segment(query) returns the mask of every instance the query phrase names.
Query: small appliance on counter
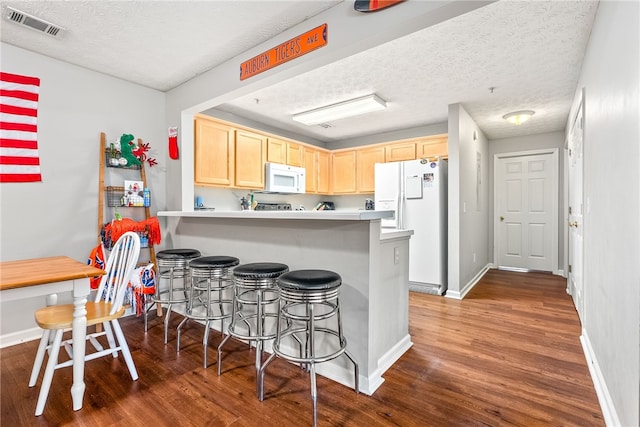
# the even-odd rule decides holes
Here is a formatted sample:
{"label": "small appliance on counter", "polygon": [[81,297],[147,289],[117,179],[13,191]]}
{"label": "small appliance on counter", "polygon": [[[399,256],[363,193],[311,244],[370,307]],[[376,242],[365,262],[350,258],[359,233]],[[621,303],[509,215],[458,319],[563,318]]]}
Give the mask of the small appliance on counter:
{"label": "small appliance on counter", "polygon": [[292,209],[291,204],[287,203],[262,203],[258,202],[255,207],[255,210],[264,211],[291,211]]}
{"label": "small appliance on counter", "polygon": [[366,199],[365,202],[365,210],[375,210],[375,204],[373,200],[371,199]]}
{"label": "small appliance on counter", "polygon": [[318,211],[329,210],[335,210],[335,207],[334,202],[328,201],[323,201],[319,203],[315,206],[314,210]]}

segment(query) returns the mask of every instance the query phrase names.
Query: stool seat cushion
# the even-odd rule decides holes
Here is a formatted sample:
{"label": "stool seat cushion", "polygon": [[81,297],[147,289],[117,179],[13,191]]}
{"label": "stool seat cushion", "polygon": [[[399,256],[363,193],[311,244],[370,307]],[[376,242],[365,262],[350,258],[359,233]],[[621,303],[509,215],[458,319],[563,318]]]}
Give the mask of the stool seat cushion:
{"label": "stool seat cushion", "polygon": [[201,256],[201,252],[197,250],[193,249],[168,249],[157,252],[156,258],[169,260],[174,259],[185,259],[196,258]]}
{"label": "stool seat cushion", "polygon": [[191,261],[189,265],[191,269],[198,268],[208,269],[223,268],[227,268],[235,266],[239,264],[239,259],[235,257],[225,256],[208,256],[204,257],[197,258]]}
{"label": "stool seat cushion", "polygon": [[255,263],[244,264],[236,267],[233,273],[235,277],[247,279],[275,278],[280,276],[282,274],[288,272],[289,269],[287,265],[279,263],[263,262]]}
{"label": "stool seat cushion", "polygon": [[323,290],[332,290],[342,285],[341,276],[334,272],[326,270],[308,269],[310,270],[295,270],[282,275],[278,279],[278,286],[283,289],[290,290],[310,291]]}

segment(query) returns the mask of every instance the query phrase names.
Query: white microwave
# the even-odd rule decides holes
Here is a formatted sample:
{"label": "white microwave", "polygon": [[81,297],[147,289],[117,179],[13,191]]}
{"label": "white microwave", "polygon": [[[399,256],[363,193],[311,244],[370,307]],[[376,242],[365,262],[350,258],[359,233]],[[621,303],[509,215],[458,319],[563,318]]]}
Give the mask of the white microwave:
{"label": "white microwave", "polygon": [[266,163],[265,178],[265,189],[267,192],[282,193],[305,193],[306,180],[305,179],[305,168],[297,167],[274,163]]}

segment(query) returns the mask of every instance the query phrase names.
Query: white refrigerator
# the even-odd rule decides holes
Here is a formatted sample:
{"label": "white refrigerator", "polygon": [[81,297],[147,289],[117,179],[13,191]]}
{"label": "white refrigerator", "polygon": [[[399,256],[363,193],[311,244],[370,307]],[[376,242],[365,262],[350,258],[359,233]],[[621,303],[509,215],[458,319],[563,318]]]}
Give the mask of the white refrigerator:
{"label": "white refrigerator", "polygon": [[405,229],[415,231],[410,240],[409,263],[409,286],[410,290],[439,295],[444,295],[447,287],[447,162],[443,160],[433,161],[423,159],[410,161],[375,164],[375,210],[391,210],[396,213],[392,218],[382,219],[383,232],[388,229]]}

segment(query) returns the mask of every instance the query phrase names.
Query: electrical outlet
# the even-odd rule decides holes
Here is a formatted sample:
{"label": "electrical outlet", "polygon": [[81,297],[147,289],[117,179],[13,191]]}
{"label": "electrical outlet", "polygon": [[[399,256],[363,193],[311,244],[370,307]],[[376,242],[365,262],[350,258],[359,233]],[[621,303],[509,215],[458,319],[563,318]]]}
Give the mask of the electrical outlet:
{"label": "electrical outlet", "polygon": [[473,263],[476,263],[476,254],[474,251],[473,256]]}
{"label": "electrical outlet", "polygon": [[398,247],[395,247],[394,250],[394,264],[399,264],[400,258],[400,251]]}

